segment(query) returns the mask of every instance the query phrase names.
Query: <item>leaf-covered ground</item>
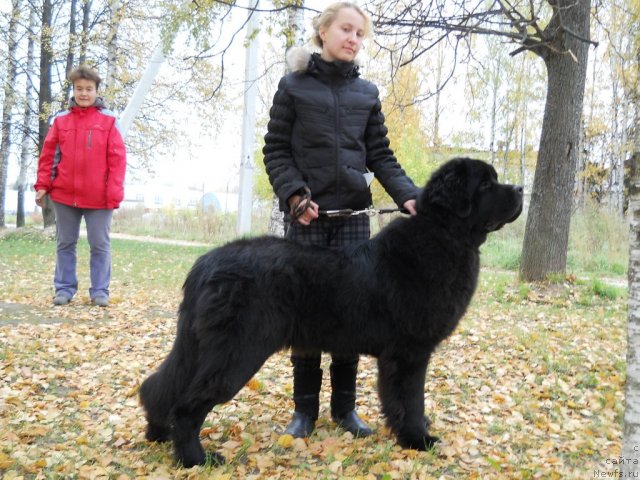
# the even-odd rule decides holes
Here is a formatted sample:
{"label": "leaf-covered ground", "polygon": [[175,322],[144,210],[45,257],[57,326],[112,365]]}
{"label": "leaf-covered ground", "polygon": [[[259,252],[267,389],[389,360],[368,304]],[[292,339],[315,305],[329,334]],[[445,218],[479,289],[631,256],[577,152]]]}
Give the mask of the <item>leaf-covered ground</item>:
{"label": "leaf-covered ground", "polygon": [[328,358],[323,358],[325,373],[320,416],[315,433],[306,441],[281,436],[292,411],[291,370],[287,352],[275,355],[233,401],[217,408],[208,416],[200,436],[205,447],[226,455],[227,465],[176,469],[169,444],[149,444],[144,438],[145,421],[136,395],[140,383],[166,355],[173,340],[181,283],[190,265],[204,249],[113,241],[112,306],[106,309],[91,306],[87,295],[86,244],[79,246],[80,293],[68,307],[51,306],[54,244],[48,239],[0,239],[0,475],[4,478],[150,478],[361,478],[366,479],[501,478],[594,478],[595,472],[614,472],[621,447],[626,337],[626,298],[620,293],[608,296],[596,293],[591,284],[574,278],[558,284],[518,285],[510,273],[483,271],[478,292],[461,325],[433,357],[425,387],[426,410],[441,441],[430,453],[398,448],[380,416],[375,387],[377,371],[374,359],[362,358],[358,380],[358,411],[377,431],[372,437],[357,440],[335,428],[329,416]]}

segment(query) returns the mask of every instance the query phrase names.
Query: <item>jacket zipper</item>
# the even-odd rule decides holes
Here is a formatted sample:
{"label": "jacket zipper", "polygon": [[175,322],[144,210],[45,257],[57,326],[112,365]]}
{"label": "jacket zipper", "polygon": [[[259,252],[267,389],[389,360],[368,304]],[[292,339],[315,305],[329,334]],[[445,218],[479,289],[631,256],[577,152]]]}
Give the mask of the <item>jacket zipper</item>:
{"label": "jacket zipper", "polygon": [[339,103],[337,94],[334,88],[334,85],[330,85],[334,100],[335,118],[335,143],[334,141],[335,154],[334,155],[336,163],[336,199],[340,205],[340,174],[339,143],[339,128],[340,118]]}
{"label": "jacket zipper", "polygon": [[[92,146],[92,130],[89,130],[88,134],[87,147],[88,150],[91,150]],[[86,161],[84,164],[86,165]]]}

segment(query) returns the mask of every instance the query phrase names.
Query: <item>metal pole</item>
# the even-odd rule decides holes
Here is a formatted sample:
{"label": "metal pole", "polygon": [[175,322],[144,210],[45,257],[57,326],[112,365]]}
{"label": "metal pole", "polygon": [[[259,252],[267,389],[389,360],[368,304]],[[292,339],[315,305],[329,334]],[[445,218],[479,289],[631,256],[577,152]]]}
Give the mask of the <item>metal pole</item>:
{"label": "metal pole", "polygon": [[[258,37],[257,32],[259,25],[257,12],[250,10],[246,36],[248,44],[245,61],[245,83],[243,117],[241,162],[240,163],[240,182],[238,206],[237,233],[240,235],[249,233],[251,229],[252,199],[255,139],[255,106],[257,90],[257,71]],[[253,8],[257,9],[260,0],[256,0]]]}
{"label": "metal pole", "polygon": [[[176,29],[170,37],[164,41],[161,41],[153,52],[150,60],[130,100],[118,121],[121,137],[125,138],[148,93],[152,86],[157,75],[158,75],[160,68],[164,62],[166,55],[170,50],[178,30]],[[191,0],[185,0],[180,7],[183,11],[190,9]]]}
{"label": "metal pole", "polygon": [[161,66],[165,59],[163,44],[161,43],[154,51],[147,67],[131,98],[119,120],[119,129],[122,137],[125,138],[132,124],[134,119],[141,107],[148,92],[152,86]]}

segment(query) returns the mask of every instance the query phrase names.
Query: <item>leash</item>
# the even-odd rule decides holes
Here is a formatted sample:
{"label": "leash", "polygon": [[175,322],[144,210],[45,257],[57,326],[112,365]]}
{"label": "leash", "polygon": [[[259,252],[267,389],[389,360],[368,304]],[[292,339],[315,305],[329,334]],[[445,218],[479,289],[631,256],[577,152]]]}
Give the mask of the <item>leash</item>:
{"label": "leash", "polygon": [[[319,215],[329,218],[344,217],[348,217],[362,215],[367,215],[369,218],[379,214],[387,214],[397,212],[405,214],[409,214],[409,211],[404,208],[388,208],[376,209],[372,207],[360,210],[347,209],[325,210],[319,210]],[[311,191],[305,186],[300,199],[295,205],[294,205],[290,213],[292,218],[292,223],[310,206],[311,198]]]}
{"label": "leash", "polygon": [[370,217],[380,214],[385,214],[397,212],[409,214],[409,211],[403,208],[397,208],[377,209],[369,207],[371,208],[359,210],[348,209],[330,210],[319,210],[319,215],[324,216],[331,218],[336,217],[347,217],[361,215],[366,215]]}

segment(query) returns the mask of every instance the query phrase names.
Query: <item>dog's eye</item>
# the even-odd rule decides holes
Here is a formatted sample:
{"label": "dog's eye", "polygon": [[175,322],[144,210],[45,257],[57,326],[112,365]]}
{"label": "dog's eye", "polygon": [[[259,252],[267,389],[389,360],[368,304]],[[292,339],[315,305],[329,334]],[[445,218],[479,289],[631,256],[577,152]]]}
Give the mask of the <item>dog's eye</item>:
{"label": "dog's eye", "polygon": [[480,191],[484,191],[489,190],[492,188],[493,184],[491,181],[485,181],[480,184],[479,189]]}

